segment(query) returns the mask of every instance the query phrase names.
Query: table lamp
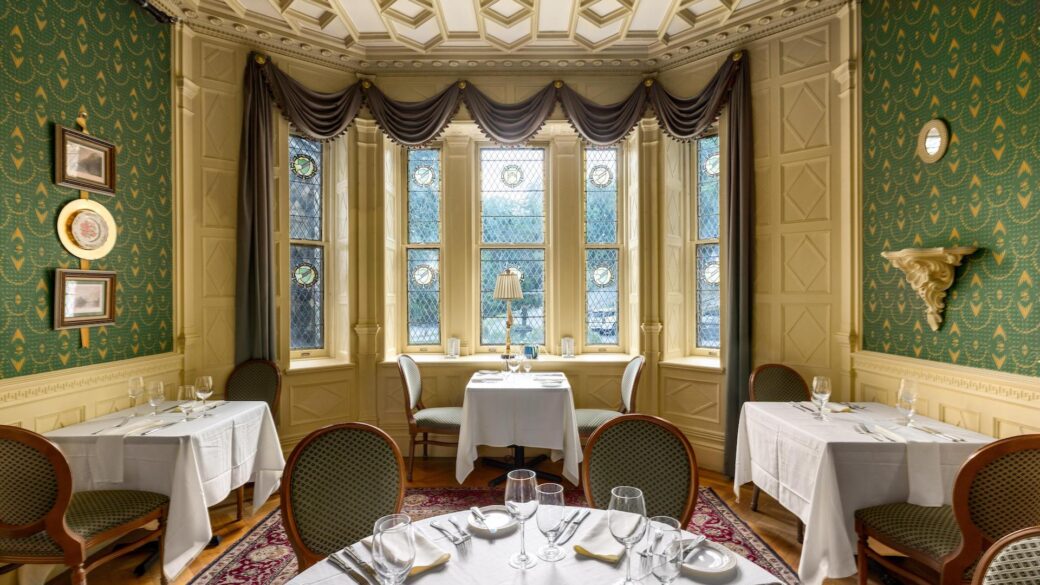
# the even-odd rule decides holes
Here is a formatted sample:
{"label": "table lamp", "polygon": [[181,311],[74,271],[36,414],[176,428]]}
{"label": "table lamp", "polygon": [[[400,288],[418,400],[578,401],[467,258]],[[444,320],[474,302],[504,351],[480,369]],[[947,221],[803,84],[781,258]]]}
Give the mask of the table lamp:
{"label": "table lamp", "polygon": [[521,300],[523,297],[519,275],[508,268],[505,271],[497,276],[493,297],[494,299],[506,301],[507,314],[506,323],[505,353],[502,358],[508,358],[511,354],[511,343],[510,332],[513,323],[511,309],[511,302],[514,300]]}

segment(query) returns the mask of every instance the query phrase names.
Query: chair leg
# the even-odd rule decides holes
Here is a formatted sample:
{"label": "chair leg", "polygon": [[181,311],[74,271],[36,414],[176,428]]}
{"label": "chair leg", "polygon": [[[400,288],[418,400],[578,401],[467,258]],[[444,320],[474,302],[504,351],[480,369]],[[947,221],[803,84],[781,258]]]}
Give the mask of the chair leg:
{"label": "chair leg", "polygon": [[415,435],[412,435],[410,439],[409,456],[409,464],[407,478],[408,481],[412,481],[413,475],[414,464],[415,454]]}
{"label": "chair leg", "polygon": [[423,433],[423,459],[426,460],[428,459],[428,433]]}
{"label": "chair leg", "polygon": [[761,489],[757,486],[753,486],[753,490],[751,502],[751,510],[757,512],[758,510],[759,500],[761,493]]}
{"label": "chair leg", "polygon": [[236,521],[242,521],[244,517],[245,489],[245,484],[236,489],[236,495]]}
{"label": "chair leg", "polygon": [[804,540],[805,525],[799,518],[797,521],[797,543],[802,544]]}
{"label": "chair leg", "polygon": [[86,572],[83,563],[73,568],[71,575],[71,585],[87,585]]}
{"label": "chair leg", "polygon": [[868,538],[864,531],[858,531],[857,554],[857,559],[858,585],[868,585]]}

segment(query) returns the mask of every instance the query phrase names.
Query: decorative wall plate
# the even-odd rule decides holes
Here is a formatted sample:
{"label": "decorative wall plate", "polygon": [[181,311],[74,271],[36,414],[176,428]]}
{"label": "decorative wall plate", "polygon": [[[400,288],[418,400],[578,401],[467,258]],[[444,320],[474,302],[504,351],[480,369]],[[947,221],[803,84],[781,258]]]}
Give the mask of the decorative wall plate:
{"label": "decorative wall plate", "polygon": [[105,257],[114,247],[117,237],[117,228],[112,214],[101,204],[93,200],[77,199],[68,203],[59,213],[57,223],[58,237],[64,247],[75,256],[82,259],[93,260]]}

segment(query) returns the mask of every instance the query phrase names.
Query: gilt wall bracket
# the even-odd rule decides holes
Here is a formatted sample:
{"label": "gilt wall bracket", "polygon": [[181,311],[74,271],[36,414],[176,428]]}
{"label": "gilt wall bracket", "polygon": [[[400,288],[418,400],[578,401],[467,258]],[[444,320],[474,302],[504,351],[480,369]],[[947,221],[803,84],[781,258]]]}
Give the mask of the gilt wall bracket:
{"label": "gilt wall bracket", "polygon": [[893,266],[903,271],[908,282],[927,306],[927,320],[932,330],[937,331],[940,327],[948,289],[953,285],[955,274],[955,267],[961,265],[963,258],[972,254],[978,249],[973,246],[958,246],[960,247],[910,248],[897,251],[888,251],[880,253],[884,258],[890,261]]}

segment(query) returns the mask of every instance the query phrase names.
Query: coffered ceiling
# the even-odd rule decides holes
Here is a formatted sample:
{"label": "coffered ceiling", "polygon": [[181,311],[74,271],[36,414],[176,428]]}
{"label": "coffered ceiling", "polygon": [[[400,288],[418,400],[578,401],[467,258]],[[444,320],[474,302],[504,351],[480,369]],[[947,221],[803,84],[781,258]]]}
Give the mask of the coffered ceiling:
{"label": "coffered ceiling", "polygon": [[556,69],[567,66],[646,70],[666,67],[708,52],[726,50],[748,40],[831,13],[850,0],[160,0],[191,27],[243,40],[253,45],[359,71],[402,70],[425,71],[430,68],[489,69]]}

